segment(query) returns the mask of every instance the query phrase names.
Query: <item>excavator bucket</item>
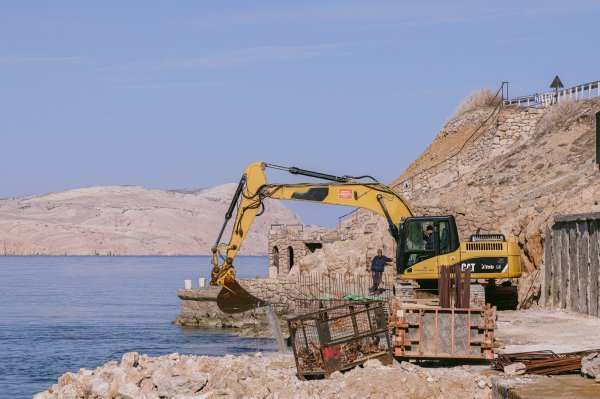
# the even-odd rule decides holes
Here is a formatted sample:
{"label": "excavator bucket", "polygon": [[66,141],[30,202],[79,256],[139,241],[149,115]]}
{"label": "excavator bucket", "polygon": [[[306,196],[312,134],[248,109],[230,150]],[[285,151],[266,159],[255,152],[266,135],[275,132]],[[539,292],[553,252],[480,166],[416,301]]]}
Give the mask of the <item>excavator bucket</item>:
{"label": "excavator bucket", "polygon": [[243,312],[267,305],[266,302],[254,296],[247,291],[234,279],[230,278],[225,278],[223,287],[217,297],[217,306],[225,313],[231,314]]}

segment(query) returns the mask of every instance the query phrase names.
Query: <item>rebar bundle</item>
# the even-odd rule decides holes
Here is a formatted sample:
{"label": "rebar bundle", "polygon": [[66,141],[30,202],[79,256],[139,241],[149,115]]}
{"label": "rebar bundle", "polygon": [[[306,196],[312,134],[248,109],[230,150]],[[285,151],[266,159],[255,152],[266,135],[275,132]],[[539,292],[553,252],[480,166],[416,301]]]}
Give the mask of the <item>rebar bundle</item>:
{"label": "rebar bundle", "polygon": [[591,353],[600,352],[600,348],[586,351],[563,353],[558,354],[550,350],[542,351],[524,352],[508,354],[499,354],[497,358],[493,360],[492,365],[499,370],[504,370],[505,367],[515,363],[523,363],[525,366],[525,373],[530,374],[551,375],[565,373],[579,372],[581,368],[581,362],[583,358]]}

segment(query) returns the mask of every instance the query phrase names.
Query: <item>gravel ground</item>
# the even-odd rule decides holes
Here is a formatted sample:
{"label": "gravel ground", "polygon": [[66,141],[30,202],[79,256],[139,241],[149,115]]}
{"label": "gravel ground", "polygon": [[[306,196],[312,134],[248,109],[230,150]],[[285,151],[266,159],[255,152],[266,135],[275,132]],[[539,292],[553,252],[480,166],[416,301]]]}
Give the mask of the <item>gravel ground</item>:
{"label": "gravel ground", "polygon": [[538,308],[523,310],[498,312],[497,329],[496,339],[505,343],[499,350],[508,353],[541,350],[552,350],[557,353],[579,351],[600,348],[600,318],[557,310]]}

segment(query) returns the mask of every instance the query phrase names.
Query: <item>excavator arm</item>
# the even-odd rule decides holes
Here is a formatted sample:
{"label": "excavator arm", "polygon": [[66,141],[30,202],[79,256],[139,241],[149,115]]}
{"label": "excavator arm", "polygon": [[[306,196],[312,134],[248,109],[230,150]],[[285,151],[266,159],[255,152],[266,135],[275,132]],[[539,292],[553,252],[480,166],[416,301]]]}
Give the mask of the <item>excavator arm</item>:
{"label": "excavator arm", "polygon": [[[225,220],[212,250],[213,254],[211,278],[210,285],[224,286],[216,301],[222,310],[229,313],[236,313],[266,304],[244,290],[235,279],[235,270],[233,262],[250,228],[255,217],[261,215],[264,209],[263,201],[267,198],[302,201],[349,206],[371,210],[385,217],[388,223],[390,234],[398,239],[398,223],[404,218],[413,216],[413,212],[406,200],[386,185],[377,181],[369,176],[336,176],[295,168],[282,167],[261,162],[257,162],[250,165],[244,172],[225,217]],[[311,183],[267,184],[265,168],[270,168],[287,171],[292,174],[305,176],[329,181],[329,183]],[[237,212],[228,244],[221,243],[221,239],[236,208]],[[369,182],[361,181],[368,178],[373,180]],[[224,261],[219,265],[219,257]]]}

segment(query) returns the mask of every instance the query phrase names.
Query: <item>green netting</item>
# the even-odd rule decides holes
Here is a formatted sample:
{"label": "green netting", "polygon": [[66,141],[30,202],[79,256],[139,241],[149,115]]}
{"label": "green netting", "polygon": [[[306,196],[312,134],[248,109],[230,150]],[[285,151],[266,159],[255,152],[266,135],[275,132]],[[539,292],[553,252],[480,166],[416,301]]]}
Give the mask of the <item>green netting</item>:
{"label": "green netting", "polygon": [[386,298],[376,296],[372,296],[352,295],[347,295],[343,297],[343,299],[348,300],[363,300],[361,301],[368,300],[381,300]]}

